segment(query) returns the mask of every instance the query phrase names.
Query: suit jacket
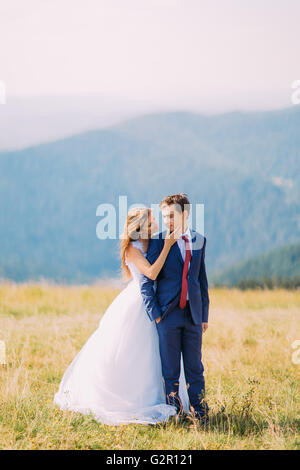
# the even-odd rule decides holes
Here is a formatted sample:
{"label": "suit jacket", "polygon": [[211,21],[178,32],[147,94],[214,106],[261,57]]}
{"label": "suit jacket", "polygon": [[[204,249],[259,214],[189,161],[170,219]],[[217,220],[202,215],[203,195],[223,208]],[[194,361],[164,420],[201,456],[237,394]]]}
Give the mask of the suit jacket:
{"label": "suit jacket", "polygon": [[[181,292],[182,276],[184,261],[177,243],[175,243],[170,250],[163,266],[156,280],[157,284],[156,292],[154,289],[154,281],[142,275],[140,279],[140,286],[144,304],[148,315],[151,321],[161,317],[162,319],[172,311],[179,304]],[[187,277],[190,308],[193,321],[197,325],[208,321],[209,302],[208,285],[205,266],[205,256],[206,238],[191,228],[192,240],[192,256]],[[165,232],[162,232],[149,240],[148,250],[146,259],[152,264],[155,262],[163,248]]]}

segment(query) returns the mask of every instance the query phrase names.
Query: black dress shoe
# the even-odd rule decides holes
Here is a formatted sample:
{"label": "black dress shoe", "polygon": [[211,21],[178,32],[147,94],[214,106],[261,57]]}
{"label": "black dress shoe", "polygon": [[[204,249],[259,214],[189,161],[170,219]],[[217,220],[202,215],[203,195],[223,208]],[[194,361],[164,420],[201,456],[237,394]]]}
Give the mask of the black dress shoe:
{"label": "black dress shoe", "polygon": [[205,417],[201,417],[197,418],[197,420],[201,427],[207,428],[209,425],[209,417],[207,416],[203,416]]}
{"label": "black dress shoe", "polygon": [[209,415],[208,417],[209,408],[206,402],[204,400],[202,404],[201,403],[201,408],[197,410],[193,409],[192,410],[191,415],[192,419],[196,419],[198,423],[204,426],[207,426],[209,423]]}

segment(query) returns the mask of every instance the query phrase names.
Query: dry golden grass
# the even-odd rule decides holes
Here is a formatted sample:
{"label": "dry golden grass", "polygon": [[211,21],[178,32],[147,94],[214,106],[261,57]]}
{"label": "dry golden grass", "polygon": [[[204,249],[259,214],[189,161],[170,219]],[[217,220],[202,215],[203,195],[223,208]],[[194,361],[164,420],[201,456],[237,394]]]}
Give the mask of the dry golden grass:
{"label": "dry golden grass", "polygon": [[92,417],[59,410],[53,403],[53,397],[64,371],[75,355],[98,325],[102,314],[119,291],[113,288],[90,286],[53,286],[45,284],[26,284],[2,283],[0,287],[0,340],[4,340],[7,348],[7,366],[0,366],[0,449],[293,449],[300,448],[300,396],[299,377],[300,366],[292,362],[292,343],[300,337],[300,292],[279,289],[272,291],[244,291],[221,289],[210,289],[210,313],[209,328],[204,337],[203,352],[208,400],[211,412],[211,422],[208,430],[204,430],[189,420],[177,425],[173,422],[156,426],[130,425],[112,427],[99,424]]}

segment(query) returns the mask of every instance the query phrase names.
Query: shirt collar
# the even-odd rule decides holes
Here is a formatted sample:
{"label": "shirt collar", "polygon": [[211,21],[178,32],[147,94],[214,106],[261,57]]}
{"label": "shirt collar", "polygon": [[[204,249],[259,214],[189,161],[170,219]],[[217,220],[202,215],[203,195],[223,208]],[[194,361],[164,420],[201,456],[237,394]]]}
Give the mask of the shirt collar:
{"label": "shirt collar", "polygon": [[190,240],[191,238],[191,234],[190,229],[188,226],[186,230],[181,236],[181,237],[183,236],[187,236]]}

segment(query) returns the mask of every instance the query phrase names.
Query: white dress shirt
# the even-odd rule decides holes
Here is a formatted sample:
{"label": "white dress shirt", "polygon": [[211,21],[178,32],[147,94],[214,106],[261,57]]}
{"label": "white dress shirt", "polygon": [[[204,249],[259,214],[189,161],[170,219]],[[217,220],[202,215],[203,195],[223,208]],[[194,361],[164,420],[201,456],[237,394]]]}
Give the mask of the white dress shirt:
{"label": "white dress shirt", "polygon": [[[185,258],[186,247],[185,249],[186,242],[183,238],[179,238],[177,241],[183,260],[184,262]],[[191,254],[192,256],[192,244],[191,240],[192,238],[190,228],[188,227],[184,233],[180,236],[186,236],[189,240]],[[189,296],[187,291],[187,301],[189,298]],[[190,266],[190,262],[188,267],[189,268]]]}

